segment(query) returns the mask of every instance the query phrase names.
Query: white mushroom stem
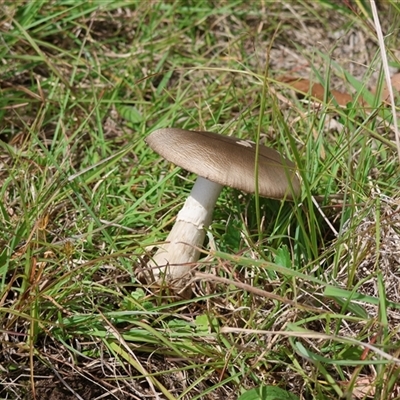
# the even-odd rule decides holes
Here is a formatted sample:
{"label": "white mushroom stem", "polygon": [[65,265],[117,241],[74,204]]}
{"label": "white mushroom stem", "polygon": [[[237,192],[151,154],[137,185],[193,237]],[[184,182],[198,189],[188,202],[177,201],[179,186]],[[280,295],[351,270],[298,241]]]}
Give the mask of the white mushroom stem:
{"label": "white mushroom stem", "polygon": [[205,237],[205,229],[211,224],[213,210],[223,186],[200,177],[198,177],[190,194],[183,207],[179,212],[175,223],[166,240],[165,244],[160,245],[158,250],[148,265],[153,268],[153,274],[156,281],[171,281],[181,278],[188,273],[193,266],[198,261],[200,254],[198,248],[202,247]]}

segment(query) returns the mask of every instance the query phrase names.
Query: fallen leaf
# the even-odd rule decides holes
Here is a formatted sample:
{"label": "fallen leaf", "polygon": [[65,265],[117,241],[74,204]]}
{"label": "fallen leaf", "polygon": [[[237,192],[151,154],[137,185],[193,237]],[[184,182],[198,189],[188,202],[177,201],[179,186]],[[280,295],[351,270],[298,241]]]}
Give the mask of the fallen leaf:
{"label": "fallen leaf", "polygon": [[[400,92],[400,73],[395,73],[391,78],[391,82],[395,97],[398,97]],[[386,102],[390,101],[389,95],[389,91],[387,85],[385,84],[382,91],[382,96],[381,94],[382,101]]]}
{"label": "fallen leaf", "polygon": [[[289,84],[292,88],[304,95],[312,94],[311,96],[320,101],[324,101],[325,93],[325,88],[321,84],[317,83],[313,83],[308,79],[292,77],[288,76],[283,76],[285,77],[278,78],[278,81]],[[348,103],[353,101],[352,95],[335,90],[331,90],[330,93],[336,101],[340,106],[346,106]]]}
{"label": "fallen leaf", "polygon": [[364,399],[367,397],[373,397],[375,393],[376,389],[373,378],[367,377],[362,378],[360,377],[356,382],[353,388],[352,393],[354,399]]}

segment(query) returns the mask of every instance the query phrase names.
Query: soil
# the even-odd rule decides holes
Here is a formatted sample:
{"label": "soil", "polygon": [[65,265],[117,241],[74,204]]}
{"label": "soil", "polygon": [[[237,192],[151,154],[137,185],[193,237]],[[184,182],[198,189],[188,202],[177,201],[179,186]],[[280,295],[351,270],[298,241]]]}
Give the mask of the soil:
{"label": "soil", "polygon": [[122,390],[124,385],[120,385],[120,390],[116,390],[115,385],[106,381],[99,370],[99,376],[93,376],[92,370],[90,376],[71,371],[63,373],[59,370],[56,375],[53,370],[40,365],[35,370],[35,382],[33,390],[27,373],[21,374],[21,371],[13,373],[13,378],[9,373],[6,379],[10,382],[14,380],[14,385],[4,385],[0,390],[0,398],[4,399],[6,398],[30,400],[74,400],[81,399],[88,400],[100,398],[106,400],[117,399],[122,400],[140,398]]}

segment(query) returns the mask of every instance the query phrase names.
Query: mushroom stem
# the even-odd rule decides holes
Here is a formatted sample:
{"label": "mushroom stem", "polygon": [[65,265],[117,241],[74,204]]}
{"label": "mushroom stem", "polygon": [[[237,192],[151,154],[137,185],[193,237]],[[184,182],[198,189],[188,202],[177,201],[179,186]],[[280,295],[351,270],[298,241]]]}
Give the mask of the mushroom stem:
{"label": "mushroom stem", "polygon": [[200,254],[198,248],[202,246],[205,238],[205,229],[211,224],[213,210],[223,186],[217,183],[212,182],[202,177],[198,177],[183,207],[179,212],[175,223],[166,240],[166,243],[159,246],[159,248],[148,265],[153,269],[153,274],[156,281],[164,280],[169,281],[181,278],[189,272],[193,263],[198,261]]}

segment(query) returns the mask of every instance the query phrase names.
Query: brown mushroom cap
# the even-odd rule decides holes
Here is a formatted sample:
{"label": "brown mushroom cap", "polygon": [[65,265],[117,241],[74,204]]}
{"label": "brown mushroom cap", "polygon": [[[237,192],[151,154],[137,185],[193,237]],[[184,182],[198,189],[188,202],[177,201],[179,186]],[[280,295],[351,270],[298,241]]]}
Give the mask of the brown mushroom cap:
{"label": "brown mushroom cap", "polygon": [[[156,152],[169,161],[186,170],[194,173],[202,177],[225,186],[229,186],[250,193],[255,193],[255,164],[256,144],[250,141],[205,131],[201,132],[187,130],[176,128],[163,128],[152,132],[146,139],[147,144]],[[258,170],[259,196],[277,199],[292,199],[292,194],[297,195],[300,191],[300,182],[296,172],[295,164],[281,156],[278,152],[270,148],[259,145],[259,165]]]}

